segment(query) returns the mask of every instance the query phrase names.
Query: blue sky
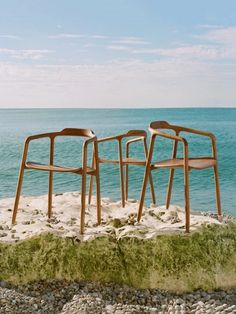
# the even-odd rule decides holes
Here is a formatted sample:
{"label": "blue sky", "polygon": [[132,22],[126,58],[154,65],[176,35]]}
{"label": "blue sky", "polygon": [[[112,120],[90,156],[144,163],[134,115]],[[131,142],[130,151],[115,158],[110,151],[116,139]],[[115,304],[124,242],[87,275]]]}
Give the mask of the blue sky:
{"label": "blue sky", "polygon": [[195,107],[236,106],[236,0],[200,0],[196,1],[184,0],[173,1],[167,0],[88,0],[84,1],[76,0],[11,0],[0,2],[0,108],[29,107]]}

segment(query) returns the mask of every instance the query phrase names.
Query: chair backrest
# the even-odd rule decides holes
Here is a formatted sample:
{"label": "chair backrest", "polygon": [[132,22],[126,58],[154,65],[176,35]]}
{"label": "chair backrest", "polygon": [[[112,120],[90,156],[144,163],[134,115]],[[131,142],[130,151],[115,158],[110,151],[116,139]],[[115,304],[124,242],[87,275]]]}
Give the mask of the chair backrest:
{"label": "chair backrest", "polygon": [[150,123],[149,129],[155,129],[155,130],[159,129],[163,129],[174,130],[176,132],[180,131],[181,127],[180,127],[173,125],[170,124],[166,121],[154,121]]}
{"label": "chair backrest", "polygon": [[63,136],[76,136],[87,137],[91,138],[95,137],[95,133],[92,130],[88,129],[71,128],[67,128],[63,129],[60,133],[59,131],[58,135]]}
{"label": "chair backrest", "polygon": [[129,130],[125,135],[124,133],[124,137],[141,136],[146,137],[147,135],[146,131],[142,130]]}

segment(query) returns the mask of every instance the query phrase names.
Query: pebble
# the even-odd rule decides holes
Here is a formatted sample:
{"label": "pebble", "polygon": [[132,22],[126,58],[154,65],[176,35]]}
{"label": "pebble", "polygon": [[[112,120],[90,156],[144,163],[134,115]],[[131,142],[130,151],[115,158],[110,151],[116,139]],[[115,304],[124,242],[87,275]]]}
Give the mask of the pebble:
{"label": "pebble", "polygon": [[214,313],[236,313],[236,288],[229,291],[219,291],[213,292],[197,291],[180,295],[156,289],[136,289],[125,286],[120,286],[116,284],[106,284],[102,285],[97,283],[89,282],[46,281],[41,281],[25,285],[17,286],[13,286],[4,281],[0,281],[0,314],[7,313],[14,313],[51,314],[55,313],[66,314],[88,313],[89,314],[123,314],[142,313],[146,314],[171,313],[177,314],[192,313],[198,314],[203,313],[209,314]]}

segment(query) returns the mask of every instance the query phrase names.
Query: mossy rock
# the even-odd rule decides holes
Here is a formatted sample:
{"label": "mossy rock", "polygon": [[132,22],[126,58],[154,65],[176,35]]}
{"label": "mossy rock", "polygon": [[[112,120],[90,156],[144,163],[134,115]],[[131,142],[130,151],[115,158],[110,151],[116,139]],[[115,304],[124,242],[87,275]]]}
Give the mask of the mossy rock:
{"label": "mossy rock", "polygon": [[62,238],[52,234],[45,234],[12,244],[0,243],[0,279],[16,284],[25,283],[36,280],[47,279],[90,280],[102,282],[115,282],[121,284],[126,284],[140,288],[160,288],[179,292],[184,291],[189,291],[200,288],[208,290],[220,288],[229,288],[236,287],[236,223],[231,223],[225,226],[209,225],[189,234],[178,234],[160,235],[150,239],[141,239],[134,237],[125,237],[118,240],[111,236],[100,237],[84,242],[78,242],[74,239]]}

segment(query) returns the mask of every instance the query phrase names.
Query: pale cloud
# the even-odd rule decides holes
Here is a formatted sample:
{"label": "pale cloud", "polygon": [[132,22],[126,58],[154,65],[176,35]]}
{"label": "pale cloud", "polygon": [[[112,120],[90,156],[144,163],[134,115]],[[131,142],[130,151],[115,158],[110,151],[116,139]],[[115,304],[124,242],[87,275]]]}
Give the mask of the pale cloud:
{"label": "pale cloud", "polygon": [[103,35],[91,35],[91,38],[98,39],[107,39],[110,37]]}
{"label": "pale cloud", "polygon": [[146,41],[142,38],[138,37],[122,37],[122,38],[115,40],[112,41],[113,44],[130,45],[146,45],[150,43]]}
{"label": "pale cloud", "polygon": [[130,60],[125,62],[118,61],[105,64],[51,65],[37,66],[6,64],[0,62],[0,103],[8,107],[67,107],[69,99],[69,107],[159,107],[168,106],[172,107],[199,106],[235,106],[236,94],[235,90],[236,78],[236,64],[227,65],[207,64],[201,61],[163,60],[148,62],[137,60]]}
{"label": "pale cloud", "polygon": [[132,50],[132,53],[139,54],[153,54],[166,57],[177,58],[182,57],[186,58],[190,58],[208,59],[215,60],[220,58],[222,53],[220,50],[214,47],[205,46],[201,45],[193,45],[191,46],[186,46],[169,49],[138,49]]}
{"label": "pale cloud", "polygon": [[5,34],[5,36],[3,33],[1,36],[0,34],[0,38],[3,38],[15,40],[21,40],[22,38],[18,36],[14,35]]}
{"label": "pale cloud", "polygon": [[122,45],[109,45],[105,47],[108,48],[106,49],[121,51],[125,51],[130,52],[132,53],[133,51],[134,50],[129,47]]}
{"label": "pale cloud", "polygon": [[92,35],[84,34],[68,33],[62,33],[54,35],[49,35],[48,38],[53,39],[77,39],[84,38],[101,39],[108,39],[108,36],[96,34]]}
{"label": "pale cloud", "polygon": [[84,38],[88,36],[84,34],[66,33],[61,33],[59,34],[53,35],[49,35],[48,38],[53,39],[73,39]]}
{"label": "pale cloud", "polygon": [[[230,27],[226,28],[215,26],[205,26],[207,29],[206,33],[193,37],[199,40],[204,40],[205,44],[182,44],[178,46],[171,48],[146,48],[140,46],[136,47],[128,44],[129,40],[114,40],[111,45],[106,46],[107,49],[127,52],[127,53],[131,54],[140,55],[152,55],[158,57],[174,58],[183,59],[194,59],[218,61],[227,60],[232,60],[236,59],[236,27]],[[130,43],[132,42],[133,44],[138,43],[138,38],[130,38]]]}
{"label": "pale cloud", "polygon": [[197,26],[198,28],[209,29],[217,29],[224,28],[224,26],[215,24],[201,24]]}
{"label": "pale cloud", "polygon": [[[68,34],[64,33],[56,35],[58,39],[69,38],[74,39],[83,37],[89,39],[89,43],[84,42],[80,51],[77,47],[75,52],[93,49],[98,42],[91,39],[109,39],[105,44],[98,46],[114,52],[114,56],[126,56],[127,61],[119,60],[102,64],[80,64],[68,65],[64,64],[48,65],[26,64],[0,63],[0,103],[7,107],[67,107],[69,102],[69,107],[158,107],[225,106],[231,107],[236,106],[236,92],[235,88],[236,82],[236,27],[205,27],[203,34],[197,38],[197,44],[176,44],[171,48],[147,46],[148,42],[140,37],[123,37],[112,39],[102,35]],[[27,49],[20,50],[4,48],[0,48],[0,55],[4,54],[16,59],[39,60],[53,52],[46,49],[39,50]],[[151,56],[153,61],[144,61],[144,57]]]}
{"label": "pale cloud", "polygon": [[236,46],[236,27],[226,27],[228,28],[224,28],[214,29],[209,31],[205,34],[200,37],[206,39],[209,41],[220,44],[230,46]]}
{"label": "pale cloud", "polygon": [[36,50],[32,49],[18,50],[14,49],[0,48],[0,54],[4,54],[16,59],[23,59],[38,60],[43,58],[48,54],[52,52],[52,51],[46,49]]}

